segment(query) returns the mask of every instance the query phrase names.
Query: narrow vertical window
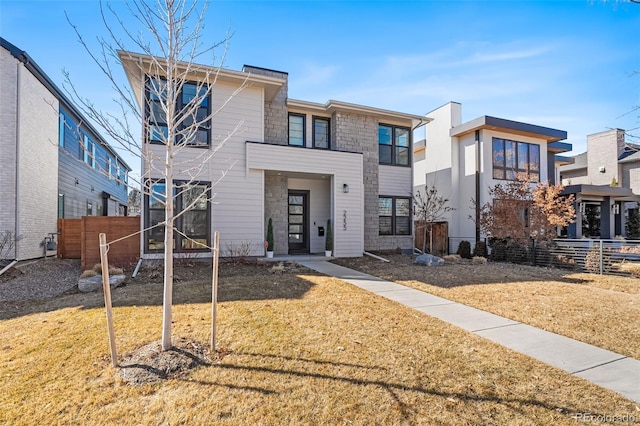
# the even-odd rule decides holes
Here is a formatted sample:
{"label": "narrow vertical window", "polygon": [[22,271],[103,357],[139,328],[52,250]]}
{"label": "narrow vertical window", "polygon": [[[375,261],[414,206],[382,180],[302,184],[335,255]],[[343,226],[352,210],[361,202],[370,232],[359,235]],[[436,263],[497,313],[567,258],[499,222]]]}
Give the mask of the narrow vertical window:
{"label": "narrow vertical window", "polygon": [[288,131],[289,135],[289,145],[294,146],[305,147],[305,115],[297,114],[289,114],[289,127]]}
{"label": "narrow vertical window", "polygon": [[326,149],[330,149],[330,122],[329,118],[317,117],[313,117],[313,126],[314,130],[313,135],[313,144],[314,148]]}
{"label": "narrow vertical window", "polygon": [[62,111],[60,111],[59,116],[59,146],[64,148],[65,136],[65,119],[64,115]]}

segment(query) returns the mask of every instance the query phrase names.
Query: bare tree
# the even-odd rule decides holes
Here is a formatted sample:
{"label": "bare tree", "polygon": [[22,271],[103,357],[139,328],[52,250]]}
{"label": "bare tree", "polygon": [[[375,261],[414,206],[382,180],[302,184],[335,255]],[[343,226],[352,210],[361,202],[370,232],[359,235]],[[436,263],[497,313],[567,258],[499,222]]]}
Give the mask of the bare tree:
{"label": "bare tree", "polygon": [[[65,88],[86,115],[100,127],[121,148],[142,160],[142,175],[139,180],[131,179],[151,201],[164,207],[164,220],[150,226],[164,228],[164,279],[162,345],[163,351],[171,348],[174,234],[178,233],[191,244],[206,247],[201,241],[194,240],[175,227],[176,220],[196,206],[211,202],[211,190],[196,190],[198,180],[214,155],[242,126],[242,121],[224,135],[217,135],[214,142],[211,126],[212,120],[245,85],[246,81],[215,109],[211,104],[210,95],[219,75],[228,44],[229,34],[213,45],[204,45],[203,30],[207,3],[193,0],[159,0],[155,2],[134,0],[126,3],[128,11],[139,25],[132,28],[114,8],[100,2],[100,11],[108,36],[98,38],[100,49],[93,51],[68,17],[80,42],[108,80],[118,96],[119,114],[106,113],[96,108],[91,101],[79,95],[67,73]],[[143,86],[134,92],[114,71],[122,66],[129,75],[139,75]],[[181,211],[174,211],[174,202],[179,197],[183,200]],[[223,48],[224,52],[217,66],[214,50]],[[190,147],[200,147],[209,149],[190,150],[190,155],[180,156],[181,152]],[[142,141],[136,134],[133,124],[139,125],[143,134]],[[219,181],[227,170],[220,170]],[[212,65],[202,65],[198,62],[210,62]],[[164,185],[153,185],[162,180]]]}
{"label": "bare tree", "polygon": [[426,252],[427,231],[429,234],[429,252],[432,253],[433,249],[433,227],[434,223],[442,220],[448,212],[456,210],[449,205],[450,200],[440,195],[435,185],[428,187],[426,185],[423,191],[417,191],[413,198],[414,210],[414,214],[419,223],[417,227],[421,227],[423,231],[423,244],[422,251]]}
{"label": "bare tree", "polygon": [[509,239],[519,243],[525,243],[531,239],[540,241],[553,239],[557,235],[556,230],[558,226],[565,226],[575,221],[575,210],[573,206],[574,199],[572,195],[565,197],[560,195],[564,187],[560,185],[551,185],[547,183],[534,183],[525,175],[519,175],[516,180],[498,184],[489,190],[489,195],[492,201],[480,206],[480,229],[489,236],[499,239]]}

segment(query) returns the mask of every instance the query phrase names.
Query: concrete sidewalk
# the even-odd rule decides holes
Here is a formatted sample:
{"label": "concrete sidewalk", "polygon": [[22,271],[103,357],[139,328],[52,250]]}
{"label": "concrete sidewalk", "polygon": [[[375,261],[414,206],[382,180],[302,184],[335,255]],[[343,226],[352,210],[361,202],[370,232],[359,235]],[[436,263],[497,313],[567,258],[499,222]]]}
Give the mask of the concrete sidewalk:
{"label": "concrete sidewalk", "polygon": [[640,361],[606,350],[524,324],[414,289],[324,261],[300,260],[298,263],[320,273],[340,279],[356,286],[464,329],[472,333],[561,369],[571,374],[588,380],[600,386],[614,391],[636,402],[640,402]]}

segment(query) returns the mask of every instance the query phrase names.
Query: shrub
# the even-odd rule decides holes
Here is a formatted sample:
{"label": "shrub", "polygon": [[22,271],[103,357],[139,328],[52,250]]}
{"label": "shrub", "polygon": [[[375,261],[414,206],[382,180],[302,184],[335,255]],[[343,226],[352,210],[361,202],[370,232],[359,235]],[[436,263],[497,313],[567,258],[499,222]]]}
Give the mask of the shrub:
{"label": "shrub", "polygon": [[515,241],[511,240],[506,243],[506,261],[513,263],[518,263],[520,264],[529,262],[529,257],[528,248],[524,245]]}
{"label": "shrub", "polygon": [[81,278],[88,278],[93,277],[98,275],[99,274],[94,271],[96,270],[91,269],[89,270],[87,270],[83,271],[80,277]]}
{"label": "shrub", "polygon": [[274,242],[273,227],[272,218],[269,218],[268,223],[267,234],[266,238],[267,244],[267,251],[274,251]]}
{"label": "shrub", "polygon": [[[600,250],[599,246],[595,245],[590,248],[585,257],[585,268],[588,272],[600,274]],[[602,273],[609,272],[613,269],[613,264],[610,249],[605,248],[602,252]]]}
{"label": "shrub", "polygon": [[483,241],[477,241],[474,248],[473,255],[475,257],[485,257],[486,259],[487,254],[486,243]]}
{"label": "shrub", "polygon": [[[109,265],[109,275],[120,275],[124,273],[122,268],[116,267],[112,265]],[[96,275],[101,275],[102,273],[102,268],[100,263],[98,263],[93,266],[92,271],[94,271]]]}
{"label": "shrub", "polygon": [[459,263],[461,260],[461,256],[457,254],[453,254],[451,255],[447,255],[443,257],[443,260],[448,263]]}
{"label": "shrub", "polygon": [[333,249],[333,234],[331,226],[331,221],[332,220],[328,219],[325,234],[326,232],[325,243],[325,250],[330,251],[334,250]]}
{"label": "shrub", "polygon": [[483,265],[487,263],[487,259],[484,257],[478,256],[474,256],[472,259],[472,263],[476,265]]}
{"label": "shrub", "polygon": [[458,247],[457,254],[466,259],[470,259],[472,258],[471,251],[471,245],[469,241],[461,241]]}
{"label": "shrub", "polygon": [[494,239],[490,241],[491,253],[489,258],[493,261],[503,262],[507,260],[507,244],[505,240],[499,239]]}

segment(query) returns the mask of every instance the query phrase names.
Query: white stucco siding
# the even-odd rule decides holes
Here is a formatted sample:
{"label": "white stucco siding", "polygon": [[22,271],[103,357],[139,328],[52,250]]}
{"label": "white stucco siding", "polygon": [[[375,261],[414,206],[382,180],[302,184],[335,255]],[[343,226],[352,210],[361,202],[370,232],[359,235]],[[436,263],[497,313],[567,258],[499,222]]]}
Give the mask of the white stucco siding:
{"label": "white stucco siding", "polygon": [[[452,220],[449,225],[450,229],[449,234],[453,237],[469,240],[475,238],[475,223],[468,217],[474,213],[472,199],[476,199],[476,178],[477,156],[477,145],[474,132],[457,138],[458,149],[457,150],[459,167],[458,168],[459,173],[457,177],[456,192],[455,201],[452,205],[456,210],[452,212]],[[480,149],[482,149],[487,145],[481,141]],[[487,199],[483,194],[481,201]]]}
{"label": "white stucco siding", "polygon": [[[247,167],[251,170],[267,170],[306,173],[331,176],[331,191],[334,195],[331,215],[334,225],[334,248],[335,256],[342,257],[350,257],[361,256],[364,250],[364,201],[363,166],[361,154],[332,151],[306,149],[291,147],[262,144],[247,144]],[[343,193],[343,184],[349,185],[349,193]]]}
{"label": "white stucco siding", "polygon": [[42,243],[49,233],[57,233],[58,173],[58,128],[59,124],[58,111],[58,100],[29,72],[21,64],[18,68],[18,103],[17,162],[19,166],[17,173],[17,234],[23,238],[17,244],[16,256],[18,260],[40,257],[44,254]]}

